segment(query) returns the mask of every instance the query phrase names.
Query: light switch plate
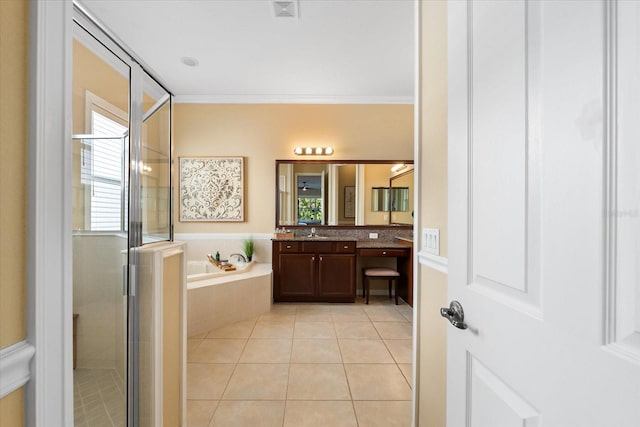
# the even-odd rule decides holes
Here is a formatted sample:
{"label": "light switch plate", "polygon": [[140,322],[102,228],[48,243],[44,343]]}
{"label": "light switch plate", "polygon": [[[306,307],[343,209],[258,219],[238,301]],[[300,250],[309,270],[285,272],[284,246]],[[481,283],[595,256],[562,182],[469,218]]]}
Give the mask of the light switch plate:
{"label": "light switch plate", "polygon": [[378,239],[378,233],[369,233],[369,238],[372,239]]}
{"label": "light switch plate", "polygon": [[428,253],[440,256],[440,249],[439,244],[440,242],[439,229],[427,228],[423,228],[423,250]]}

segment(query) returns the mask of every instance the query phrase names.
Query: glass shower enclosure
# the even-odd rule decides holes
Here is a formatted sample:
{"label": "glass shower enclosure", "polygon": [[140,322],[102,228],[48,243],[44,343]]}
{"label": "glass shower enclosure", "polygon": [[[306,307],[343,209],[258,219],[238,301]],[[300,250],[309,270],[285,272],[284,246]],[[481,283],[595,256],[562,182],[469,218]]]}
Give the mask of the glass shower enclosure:
{"label": "glass shower enclosure", "polygon": [[74,15],[72,98],[73,205],[72,210],[73,238],[74,413],[76,426],[108,425],[119,426],[150,426],[148,355],[146,325],[150,322],[142,295],[136,292],[142,274],[138,252],[144,244],[171,240],[171,95],[83,11],[76,7]]}

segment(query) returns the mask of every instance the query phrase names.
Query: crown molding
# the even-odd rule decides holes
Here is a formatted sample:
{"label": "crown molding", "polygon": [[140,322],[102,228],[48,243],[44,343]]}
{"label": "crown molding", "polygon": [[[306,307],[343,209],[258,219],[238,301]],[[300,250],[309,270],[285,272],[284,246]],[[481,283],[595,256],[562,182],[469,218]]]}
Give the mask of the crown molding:
{"label": "crown molding", "polygon": [[205,104],[408,104],[413,105],[414,101],[414,96],[327,96],[305,95],[176,95],[174,98],[174,103],[179,104],[196,104],[200,103]]}

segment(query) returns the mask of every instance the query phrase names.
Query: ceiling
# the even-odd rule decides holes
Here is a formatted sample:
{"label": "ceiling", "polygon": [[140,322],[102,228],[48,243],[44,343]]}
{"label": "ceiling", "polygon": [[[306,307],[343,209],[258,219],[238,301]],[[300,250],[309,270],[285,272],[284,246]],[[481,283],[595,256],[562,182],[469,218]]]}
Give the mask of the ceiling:
{"label": "ceiling", "polygon": [[[110,29],[151,68],[176,96],[176,102],[229,102],[248,103],[281,102],[304,103],[412,103],[414,95],[414,0],[299,0],[294,6],[300,14],[296,17],[276,17],[272,0],[81,0],[81,4]],[[195,58],[199,64],[193,68],[182,63],[184,57]]]}

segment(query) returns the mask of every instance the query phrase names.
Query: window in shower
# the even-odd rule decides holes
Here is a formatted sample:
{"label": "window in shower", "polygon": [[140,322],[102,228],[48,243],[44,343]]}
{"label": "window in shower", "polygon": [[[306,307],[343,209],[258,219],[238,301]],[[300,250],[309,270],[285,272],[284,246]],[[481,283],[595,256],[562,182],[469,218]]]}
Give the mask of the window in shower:
{"label": "window in shower", "polygon": [[[81,139],[81,182],[85,189],[85,203],[88,207],[85,211],[85,229],[93,231],[121,231],[126,230],[126,212],[125,185],[126,159],[125,159],[127,127],[122,122],[121,115],[113,105],[107,108],[112,111],[95,108],[93,103],[88,103],[90,110],[87,115],[90,121],[89,126],[92,138]],[[87,96],[87,99],[95,98],[95,95]],[[102,105],[108,104],[103,100]]]}

